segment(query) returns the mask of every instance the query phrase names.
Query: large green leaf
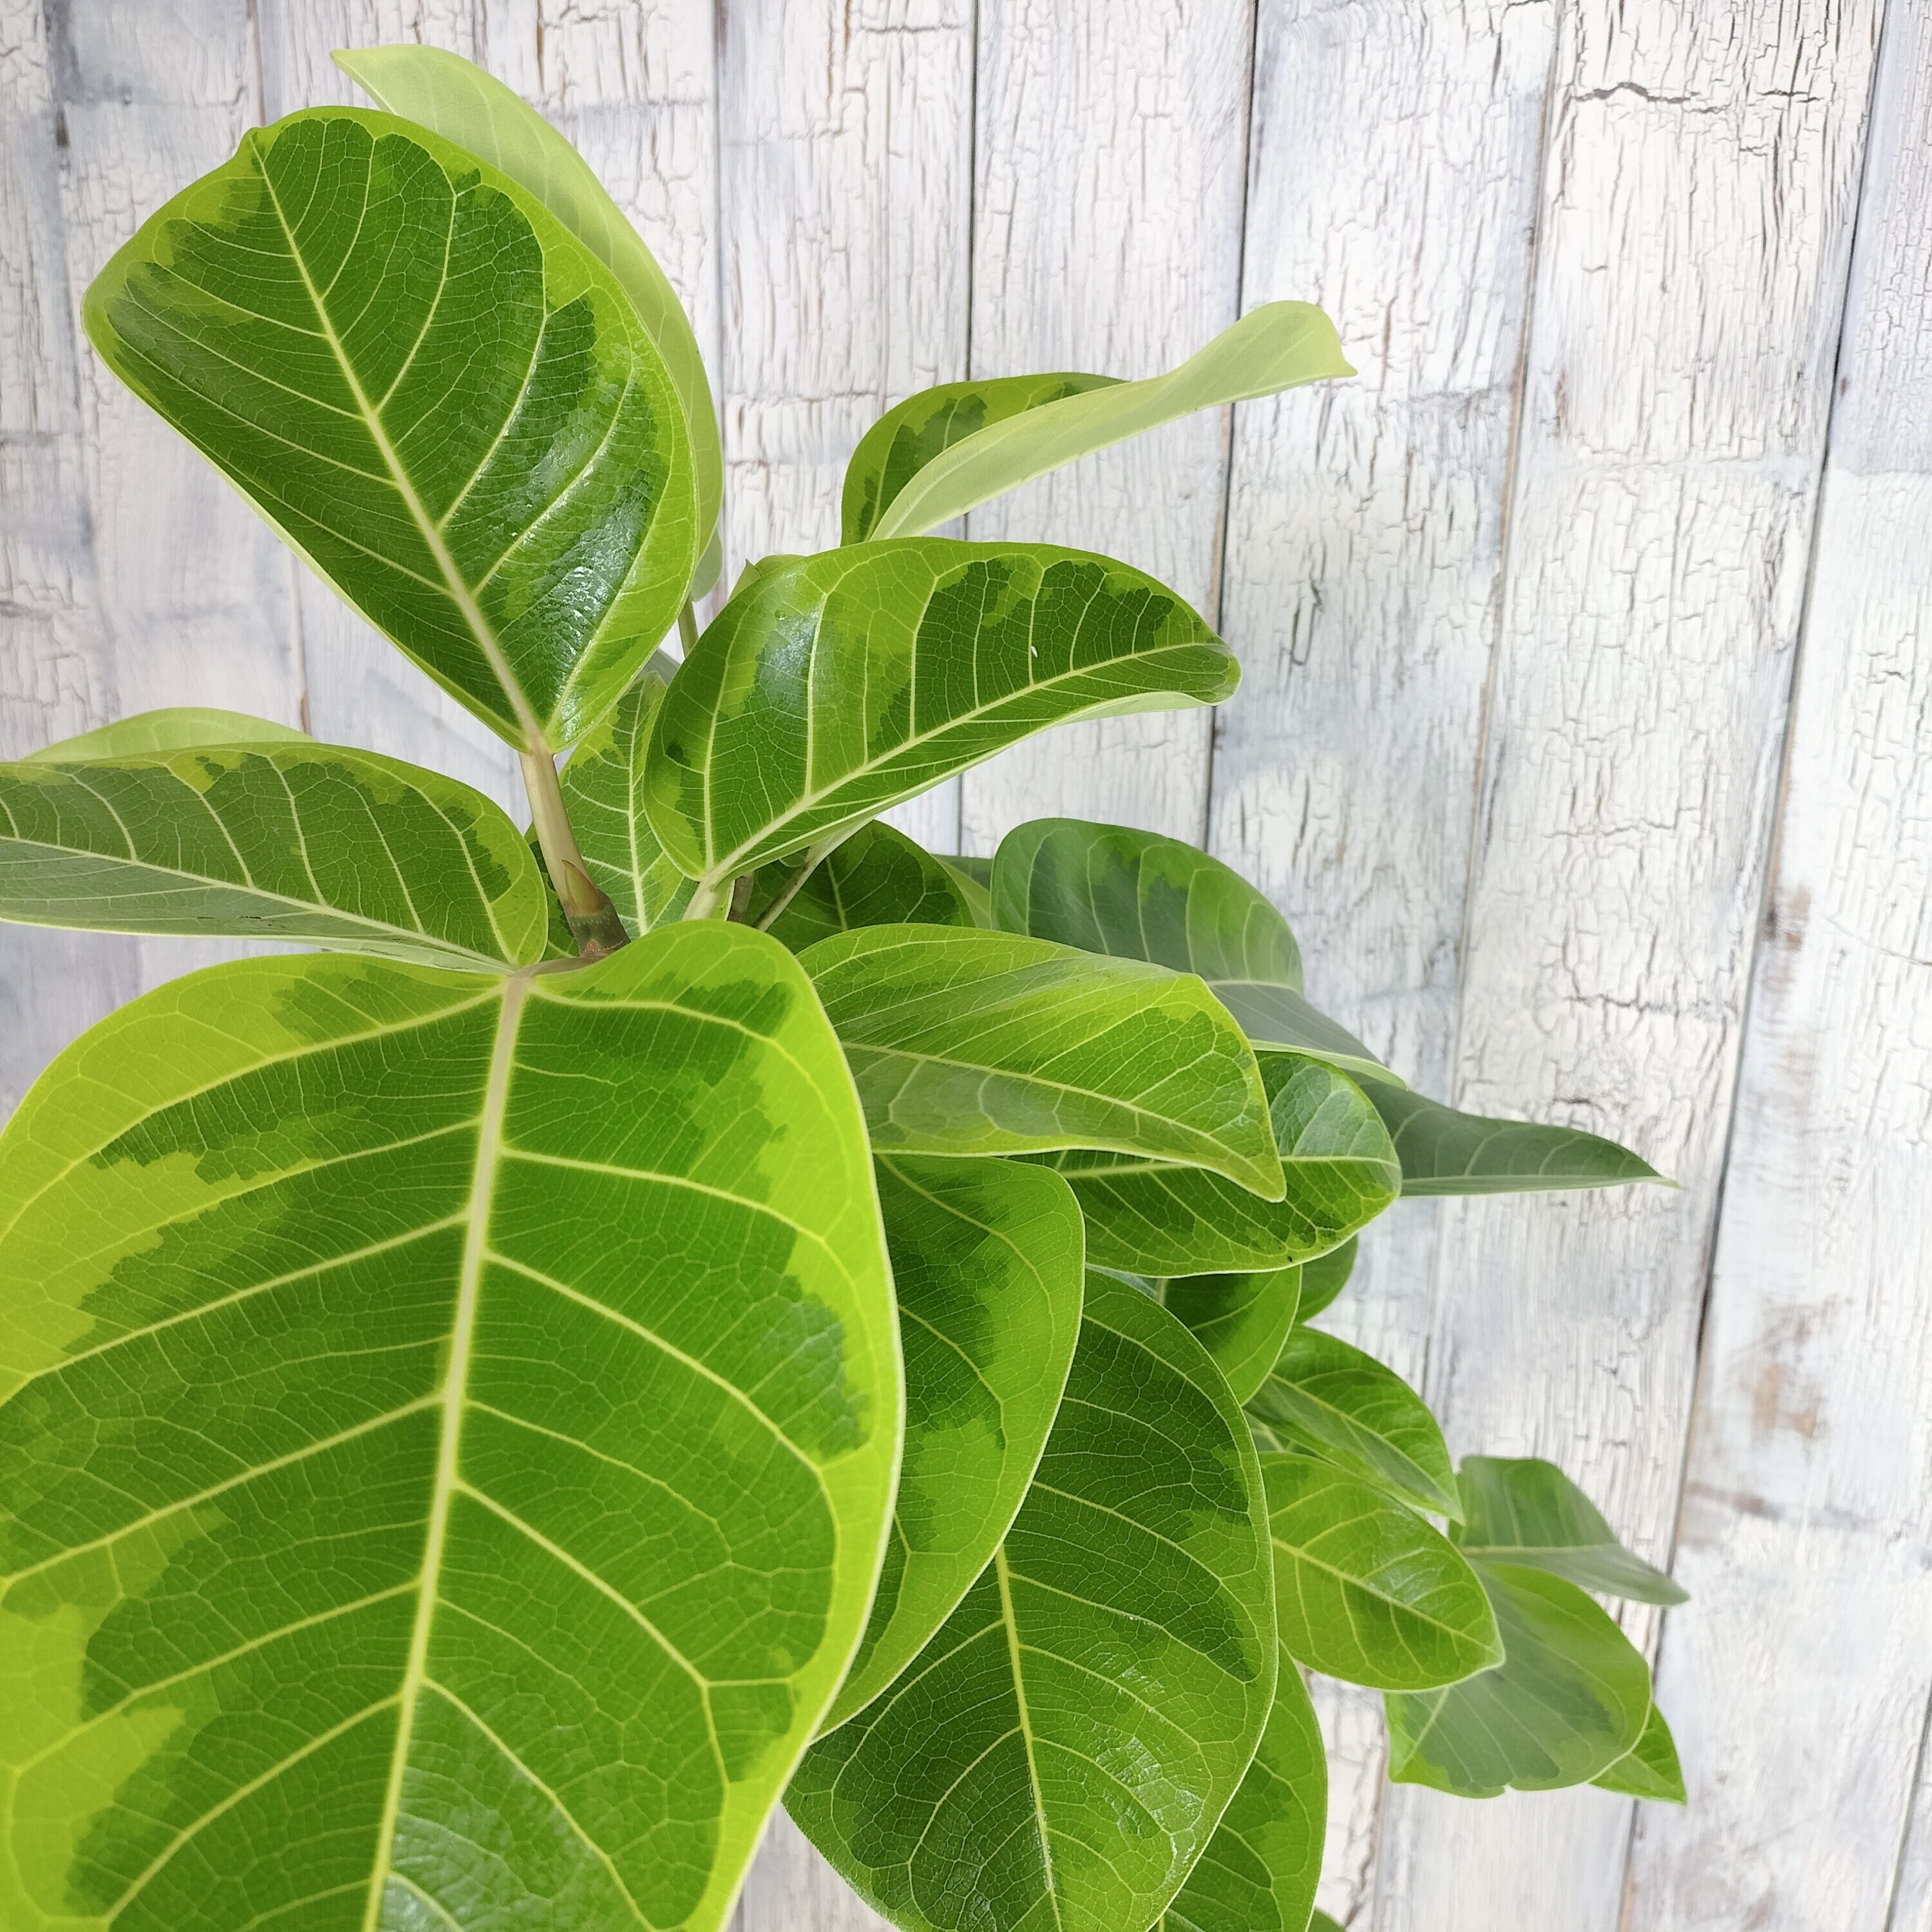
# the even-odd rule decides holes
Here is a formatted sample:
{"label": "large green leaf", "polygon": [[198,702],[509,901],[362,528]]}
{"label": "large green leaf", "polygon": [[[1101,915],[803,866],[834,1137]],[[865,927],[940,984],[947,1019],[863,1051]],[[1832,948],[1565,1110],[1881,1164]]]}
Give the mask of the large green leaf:
{"label": "large green leaf", "polygon": [[1346,1242],[1304,1264],[1296,1320],[1310,1321],[1332,1306],[1351,1280],[1359,1247],[1359,1238],[1352,1236]]}
{"label": "large green leaf", "polygon": [[654,658],[612,708],[574,748],[559,778],[566,812],[590,874],[633,934],[680,916],[693,896],[694,884],[664,854],[642,811],[643,767],[652,727],[676,663],[661,655]]}
{"label": "large green leaf", "polygon": [[1467,1798],[1495,1797],[1507,1789],[1543,1791],[1591,1781],[1623,1757],[1640,1741],[1652,1703],[1647,1664],[1608,1615],[1577,1586],[1536,1568],[1484,1563],[1475,1566],[1494,1606],[1506,1659],[1499,1666],[1443,1689],[1386,1696],[1391,1780],[1420,1784]]}
{"label": "large green leaf", "polygon": [[1305,1932],[1318,1880],[1327,1813],[1328,1775],[1325,1748],[1307,1688],[1294,1660],[1284,1652],[1279,1666],[1276,1700],[1254,1759],[1208,1847],[1157,1927],[1156,1932]]}
{"label": "large green leaf", "polygon": [[1159,1278],[1203,1271],[1274,1270],[1324,1254],[1379,1213],[1395,1198],[1400,1179],[1386,1134],[1360,1090],[1332,1066],[1298,1057],[1265,1053],[1259,1057],[1276,1141],[1286,1177],[1286,1197],[1270,1203],[1198,1168],[1176,1168],[1142,1155],[1076,1153],[1054,1161],[1072,1184],[1088,1220],[1090,1263]]}
{"label": "large green leaf", "polygon": [[[40,758],[0,767],[0,919],[125,932],[237,934],[472,968],[525,964],[540,956],[545,924],[544,884],[520,834],[496,805],[455,780],[368,752],[316,743],[298,734],[172,750],[130,751],[112,741],[92,734],[75,762]],[[159,741],[188,728],[177,718],[140,732]]]}
{"label": "large green leaf", "polygon": [[1544,1569],[1589,1590],[1666,1606],[1688,1602],[1688,1593],[1664,1574],[1623,1546],[1604,1517],[1580,1489],[1556,1466],[1541,1459],[1468,1456],[1460,1464],[1459,1479],[1464,1516],[1456,1539],[1471,1558]]}
{"label": "large green leaf", "polygon": [[1662,1714],[1653,1701],[1642,1735],[1630,1751],[1591,1781],[1604,1790],[1649,1800],[1682,1804],[1687,1802],[1684,1782],[1674,1740]]}
{"label": "large green leaf", "polygon": [[1238,1401],[1245,1402],[1257,1391],[1275,1362],[1296,1316],[1302,1270],[1298,1265],[1278,1270],[1180,1276],[1159,1283],[1158,1298],[1182,1321],[1216,1361]]}
{"label": "large green leaf", "polygon": [[1135,1288],[1090,1275],[1082,1330],[1064,1401],[1034,1483],[995,1559],[922,1654],[884,1695],[807,1753],[788,1795],[788,1808],[814,1843],[869,1902],[909,1932],[1118,1932],[1156,1920],[1209,1840],[1252,1757],[1276,1688],[1272,1586],[1258,1468],[1238,1409],[1210,1361],[1176,1320]]}
{"label": "large green leaf", "polygon": [[218,966],[152,992],[86,1036],[43,1078],[1,1140],[0,1518],[0,1922],[158,1932],[260,1927],[720,1926],[770,1807],[834,1694],[865,1623],[887,1528],[902,1428],[898,1343],[869,1156],[844,1064],[802,974],[781,946],[744,928],[694,922],[651,935],[591,968],[490,977],[316,955]]}
{"label": "large green leaf", "polygon": [[[862,436],[848,463],[842,493],[841,544],[850,546],[868,538],[893,500],[920,473],[954,446],[995,424],[1089,391],[1117,386],[1119,378],[1067,372],[956,382],[920,391],[884,414]],[[941,516],[921,526],[928,530],[951,518]]]}
{"label": "large green leaf", "polygon": [[402,44],[336,52],[332,58],[385,110],[428,128],[467,152],[477,155],[529,191],[610,270],[631,302],[676,386],[694,463],[698,532],[706,539],[717,525],[722,499],[723,458],[715,405],[694,331],[669,279],[589,165],[540,113],[486,71],[452,52],[429,46]]}
{"label": "large green leaf", "polygon": [[1279,1628],[1288,1654],[1326,1676],[1384,1690],[1420,1690],[1455,1682],[1500,1663],[1504,1658],[1494,1615],[1478,1576],[1450,1542],[1406,1507],[1342,1471],[1306,1455],[1270,1453],[1262,1457],[1275,1552]]}
{"label": "large green leaf", "polygon": [[1612,1142],[1580,1130],[1485,1118],[1463,1113],[1403,1090],[1377,1084],[1369,1093],[1388,1128],[1401,1162],[1403,1194],[1414,1196],[1478,1195],[1594,1188],[1663,1179],[1647,1162]]}
{"label": "large green leaf", "polygon": [[884,1150],[954,1154],[1015,1153],[1072,1147],[1118,1148],[1214,1168],[1236,1198],[1282,1186],[1260,1075],[1244,1040],[1199,981],[1138,962],[1098,958],[1038,940],[972,928],[896,926],[863,928],[819,942],[802,957],[853,1067],[874,1145]]}
{"label": "large green leaf", "polygon": [[1078,1330],[1084,1273],[1081,1216],[1065,1184],[1046,1170],[1009,1161],[900,1158],[878,1162],[878,1186],[898,1308],[906,1376],[906,1442],[891,1538],[866,1634],[825,1727],[839,1724],[883,1691],[928,1642],[991,1559],[1022,1504],[1059,1406]]}
{"label": "large green leaf", "polygon": [[110,368],[204,452],[325,577],[463,704],[519,748],[537,752],[572,742],[610,706],[675,617],[699,549],[689,436],[666,368],[612,274],[523,187],[432,133],[382,113],[326,107],[247,134],[236,156],[152,216],[88,288],[84,310],[88,336]]}
{"label": "large green leaf", "polygon": [[1327,1060],[1358,1076],[1402,1083],[1358,1040],[1302,998],[1300,951],[1286,921],[1262,894],[1222,862],[1181,841],[1128,827],[1052,819],[1030,821],[1006,835],[994,861],[992,892],[994,918],[1000,926],[1100,953],[1145,958],[1203,976],[1258,1047],[1294,1051]]}
{"label": "large green leaf", "polygon": [[1025,824],[1006,836],[994,860],[992,889],[994,916],[1000,926],[1100,953],[1148,959],[1204,978],[1257,1046],[1294,1051],[1328,1061],[1359,1077],[1400,1082],[1362,1044],[1302,998],[1300,952],[1286,921],[1262,893],[1220,860],[1181,841],[1126,827],[1051,818]]}
{"label": "large green leaf", "polygon": [[[779,860],[760,868],[754,876],[746,914],[795,952],[842,932],[884,924],[911,923],[969,927],[979,925],[970,897],[970,882],[894,827],[875,821],[862,827],[816,864],[799,885],[796,862]],[[791,893],[774,918],[769,910],[787,892]]]}
{"label": "large green leaf", "polygon": [[686,872],[716,887],[738,873],[830,838],[1037,730],[1075,718],[1218,703],[1233,692],[1239,672],[1231,652],[1173,592],[1122,563],[1048,545],[958,543],[928,537],[825,553],[763,572],[735,595],[687,656],[658,716],[648,772],[647,808],[664,847]]}
{"label": "large green leaf", "polygon": [[[1187,361],[1161,376],[1129,382],[1073,376],[1018,379],[1023,382],[1064,385],[1070,392],[1026,404],[1019,393],[994,384],[958,384],[911,399],[874,426],[855,453],[847,485],[847,518],[871,497],[885,500],[871,521],[869,536],[878,540],[932,530],[994,496],[1066,463],[1195,412],[1354,373],[1342,356],[1334,326],[1319,309],[1300,302],[1270,302],[1242,317]],[[974,391],[988,395],[984,425],[956,439],[951,436],[911,475],[902,471],[934,436],[929,423],[938,414],[966,425]],[[877,470],[878,482],[868,483],[865,472]]]}
{"label": "large green leaf", "polygon": [[161,753],[206,746],[252,742],[313,742],[305,731],[248,715],[203,707],[172,707],[137,714],[31,752],[22,762],[69,764],[97,761],[116,762],[128,757]]}
{"label": "large green leaf", "polygon": [[1262,1446],[1300,1449],[1363,1482],[1426,1510],[1456,1519],[1462,1513],[1455,1479],[1439,1427],[1420,1397],[1393,1371],[1357,1348],[1321,1330],[1300,1327],[1292,1330],[1271,1373],[1247,1407]]}

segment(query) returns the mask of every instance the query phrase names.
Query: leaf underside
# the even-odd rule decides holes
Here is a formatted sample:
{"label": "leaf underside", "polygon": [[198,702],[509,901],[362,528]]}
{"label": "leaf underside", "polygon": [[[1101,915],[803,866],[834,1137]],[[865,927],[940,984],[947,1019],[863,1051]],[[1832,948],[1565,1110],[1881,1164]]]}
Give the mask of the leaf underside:
{"label": "leaf underside", "polygon": [[2,1920],[152,1932],[285,1923],[323,1931],[532,1923],[714,1929],[724,1922],[770,1808],[831,1700],[862,1627],[879,1564],[901,1435],[898,1341],[868,1156],[836,1046],[783,949],[742,929],[695,923],[651,937],[584,970],[493,979],[340,957],[254,960],[212,969],[153,992],[84,1037],[43,1078],[0,1142],[0,1273],[17,1286],[0,1317],[0,1471],[12,1510],[0,1528]]}
{"label": "leaf underside", "polygon": [[1467,1114],[1407,1091],[1378,1085],[1366,1090],[1387,1125],[1402,1166],[1403,1194],[1412,1196],[1460,1196],[1586,1189],[1658,1180],[1662,1178],[1640,1157],[1607,1139],[1577,1130]]}

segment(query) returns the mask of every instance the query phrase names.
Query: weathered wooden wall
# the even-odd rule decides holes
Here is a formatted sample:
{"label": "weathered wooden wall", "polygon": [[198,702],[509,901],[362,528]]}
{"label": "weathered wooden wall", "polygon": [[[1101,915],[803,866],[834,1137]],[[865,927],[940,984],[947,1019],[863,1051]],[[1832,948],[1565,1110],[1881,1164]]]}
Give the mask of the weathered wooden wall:
{"label": "weathered wooden wall", "polygon": [[[1337,1765],[1324,1902],[1348,1925],[1394,1932],[1932,1932],[1932,5],[1909,0],[0,0],[0,754],[160,703],[215,702],[442,764],[508,799],[508,759],[306,575],[188,449],[103,376],[76,327],[80,290],[134,223],[260,119],[349,93],[330,47],[419,36],[483,61],[557,118],[604,175],[686,295],[717,378],[728,472],[729,560],[831,541],[842,462],[875,412],[911,389],[972,372],[1166,367],[1257,302],[1304,296],[1336,316],[1359,380],[1176,426],[976,514],[971,530],[1081,541],[1152,568],[1220,620],[1248,674],[1226,716],[1119,720],[1026,747],[899,814],[934,844],[984,850],[1022,818],[1064,810],[1202,838],[1274,895],[1300,930],[1317,996],[1439,1096],[1592,1126],[1633,1141],[1683,1180],[1681,1192],[1400,1208],[1375,1234],[1348,1318],[1438,1403],[1455,1448],[1552,1455],[1695,1593],[1688,1609],[1638,1616],[1686,1756],[1692,1804],[1680,1815],[1586,1792],[1477,1807],[1384,1784],[1373,1700],[1324,1700]],[[214,949],[0,932],[0,1106],[89,1018]],[[853,1932],[872,1924],[781,1821],[746,1892],[743,1932]]]}

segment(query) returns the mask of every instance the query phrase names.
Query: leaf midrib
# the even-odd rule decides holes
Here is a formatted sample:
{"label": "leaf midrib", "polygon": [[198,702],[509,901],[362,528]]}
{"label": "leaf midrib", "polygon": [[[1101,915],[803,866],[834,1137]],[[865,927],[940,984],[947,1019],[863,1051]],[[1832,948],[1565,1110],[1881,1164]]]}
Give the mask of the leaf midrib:
{"label": "leaf midrib", "polygon": [[[472,961],[496,973],[513,964],[505,956],[488,955],[444,939],[421,927],[400,926],[328,904],[322,900],[307,901],[262,886],[248,878],[238,881],[190,872],[133,855],[124,860],[69,845],[15,836],[0,838],[0,845],[16,844],[35,850],[94,862],[127,866],[165,879],[178,879],[188,886],[243,893],[305,914],[323,914],[344,923],[354,932],[433,950],[454,960]],[[486,898],[484,904],[494,928],[502,936],[492,906]],[[148,929],[106,927],[92,929],[142,933]],[[287,934],[290,939],[320,939],[322,934]],[[278,938],[282,935],[255,934],[259,938]],[[410,896],[406,883],[402,884],[406,898]]]}
{"label": "leaf midrib", "polygon": [[[1048,678],[1030,680],[1024,688],[988,705],[976,704],[927,731],[910,734],[880,757],[866,758],[824,788],[804,790],[793,805],[722,860],[715,860],[704,877],[713,886],[746,866],[750,855],[772,836],[844,789],[884,770],[909,750],[940,738],[964,724],[991,717],[1042,692],[1124,663],[1148,662],[1173,651],[1210,646],[1220,641],[1212,636],[1154,646],[1145,651],[1130,651],[1097,665],[1076,666]],[[710,773],[715,761],[716,733],[722,717],[715,710],[706,743],[704,787],[707,837],[711,816]],[[842,573],[819,595],[810,658],[814,664],[826,602],[843,580]],[[928,590],[919,619],[912,624],[913,641],[908,654],[912,674],[916,677],[919,631],[938,587],[937,580]],[[764,852],[764,860],[788,856],[783,848]],[[1052,721],[1054,724],[1078,722],[1078,712]],[[814,711],[808,687],[807,718]],[[1030,600],[1036,616],[1037,596]]]}
{"label": "leaf midrib", "polygon": [[363,1932],[376,1932],[386,1876],[392,1864],[416,1713],[428,1678],[428,1648],[452,1499],[458,1486],[459,1450],[470,1358],[488,1247],[488,1221],[507,1107],[519,1021],[532,980],[524,974],[506,983],[478,1118],[477,1154],[465,1215],[466,1227],[448,1360],[440,1395],[441,1423],[416,1608],[399,1696],[399,1714],[363,1922]]}
{"label": "leaf midrib", "polygon": [[524,738],[524,748],[537,755],[548,755],[548,740],[494,633],[458,569],[441,532],[416,491],[340,339],[286,218],[266,160],[258,147],[254,159],[325,339],[396,489],[443,579],[446,589],[504,691]]}

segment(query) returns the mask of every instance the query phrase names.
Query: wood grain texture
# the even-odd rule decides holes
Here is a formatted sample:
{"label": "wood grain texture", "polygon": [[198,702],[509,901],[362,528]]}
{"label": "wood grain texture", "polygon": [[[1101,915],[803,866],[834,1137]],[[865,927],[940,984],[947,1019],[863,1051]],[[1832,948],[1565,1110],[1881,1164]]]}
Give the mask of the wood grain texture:
{"label": "wood grain texture", "polygon": [[[986,376],[1071,368],[1140,378],[1172,367],[1236,318],[1252,20],[1247,0],[980,0],[973,269],[972,373]],[[1196,416],[1044,478],[968,518],[973,536],[1063,542],[1124,557],[1166,583],[1215,621],[1227,469],[1226,411]],[[1012,825],[1045,814],[1084,816],[1198,840],[1204,812],[1210,716],[1193,711],[1112,720],[1058,730],[965,775],[960,789],[965,850],[987,853]]]}
{"label": "wood grain texture", "polygon": [[[1428,1388],[1456,1450],[1546,1454],[1564,1464],[1640,1552],[1664,1553],[1675,1516],[1699,1323],[1821,465],[1879,16],[1876,0],[1664,8],[1580,0],[1563,13],[1538,238],[1497,658],[1492,678],[1460,1009],[1458,1103],[1593,1127],[1630,1142],[1683,1189],[1460,1204],[1444,1215]],[[1404,1790],[1387,1806],[1376,1924],[1381,1932],[1470,1932],[1506,1923],[1608,1932],[1618,1924],[1630,1808],[1594,1791],[1479,1807]],[[1632,1615],[1632,1634],[1648,1641],[1654,1617]]]}
{"label": "wood grain texture", "polygon": [[[1330,310],[1360,376],[1236,410],[1222,626],[1244,665],[1244,687],[1216,719],[1209,844],[1282,907],[1300,938],[1312,994],[1426,1094],[1448,1093],[1482,706],[1500,596],[1504,501],[1556,19],[1549,6],[1331,8],[1304,0],[1263,0],[1258,32],[1244,302],[1312,298]],[[1419,1384],[1425,1370],[1438,1214],[1433,1203],[1402,1204],[1365,1238],[1355,1279],[1328,1323]],[[1334,1753],[1324,1906],[1346,1921],[1370,1890],[1386,1757],[1376,1700],[1318,1684]]]}
{"label": "wood grain texture", "polygon": [[[853,448],[876,417],[910,392],[966,374],[973,68],[972,0],[721,0],[718,65],[723,348],[718,364],[726,464],[726,586],[745,562],[775,551],[808,552],[836,544],[843,472]],[[738,1932],[864,1932],[878,1924],[782,1814],[772,1821],[738,1908]],[[948,787],[886,815],[934,850],[958,850],[957,788]]]}
{"label": "wood grain texture", "polygon": [[[42,717],[10,718],[9,736],[41,742],[74,728],[72,711],[118,716],[167,704],[217,704],[294,724],[301,714],[302,668],[284,547],[214,470],[106,373],[80,334],[77,308],[86,284],[136,225],[183,184],[224,159],[260,113],[257,41],[244,0],[184,10],[118,6],[109,0],[51,0],[34,16],[17,6],[20,80],[52,114],[26,136],[34,148],[52,132],[54,200],[49,202],[46,152],[24,153],[18,195],[43,244],[24,259],[41,267],[44,285],[23,303],[22,391],[44,404],[50,435],[27,460],[47,468],[47,511],[71,519],[29,541],[28,607],[45,614],[10,638],[8,654],[35,664],[22,686],[53,698]],[[129,992],[248,949],[232,941],[75,940],[59,934],[10,935],[10,982],[50,987],[64,1033],[19,1037],[0,1076],[11,1094],[76,1030]],[[63,576],[69,589],[57,616],[41,591]],[[61,258],[56,268],[46,218],[57,206]],[[5,338],[10,356],[16,339],[10,314]]]}
{"label": "wood grain texture", "polygon": [[[966,374],[970,188],[973,0],[719,0],[724,344],[722,365],[727,512],[726,583],[746,562],[775,551],[810,552],[837,544],[840,488],[851,450],[877,416],[910,392]],[[886,815],[938,850],[958,850],[957,805],[952,787]]]}
{"label": "wood grain texture", "polygon": [[[0,0],[0,755],[156,704],[220,703],[436,764],[524,808],[508,754],[298,565],[196,455],[95,368],[75,319],[85,280],[142,217],[262,118],[353,94],[330,48],[418,38],[480,58],[578,140],[667,267],[711,356],[727,445],[729,577],[748,556],[832,542],[844,460],[879,410],[932,382],[1061,366],[1151,374],[1261,300],[1302,296],[1330,308],[1361,378],[1174,427],[975,514],[970,532],[1090,543],[1156,572],[1219,620],[1248,674],[1224,715],[1154,717],[1058,734],[892,816],[938,848],[986,850],[1021,818],[1066,810],[1200,837],[1278,899],[1300,931],[1313,994],[1430,1091],[1480,1108],[1568,1119],[1628,1138],[1686,1183],[1682,1194],[1399,1208],[1374,1233],[1335,1324],[1430,1388],[1457,1448],[1556,1456],[1648,1556],[1670,1549],[1694,1602],[1664,1622],[1660,1675],[1692,1787],[1682,1814],[1587,1791],[1472,1805],[1385,1786],[1376,1699],[1324,1697],[1334,1778],[1323,1904],[1358,1932],[1932,1932],[1932,15],[1913,0]],[[213,949],[0,928],[0,1104],[94,1017]],[[740,1932],[878,1932],[782,1816],[748,1883]]]}
{"label": "wood grain texture", "polygon": [[1797,684],[1776,870],[1758,952],[1678,1540],[1677,1570],[1695,1601],[1666,1625],[1661,1688],[1686,1713],[1691,1810],[1640,1815],[1626,1922],[1698,1931],[1748,1924],[1924,1928],[1932,1911],[1922,1754],[1932,1682],[1932,250],[1924,215],[1932,189],[1932,16],[1908,7],[1888,24]]}
{"label": "wood grain texture", "polygon": [[[87,441],[82,412],[74,302],[69,284],[62,187],[68,137],[47,20],[38,0],[0,0],[0,756],[12,757],[107,721],[118,713],[118,664],[100,602],[86,483]],[[0,927],[0,1110],[10,1112],[34,1075],[64,1041],[140,989],[136,944],[128,939]]]}

